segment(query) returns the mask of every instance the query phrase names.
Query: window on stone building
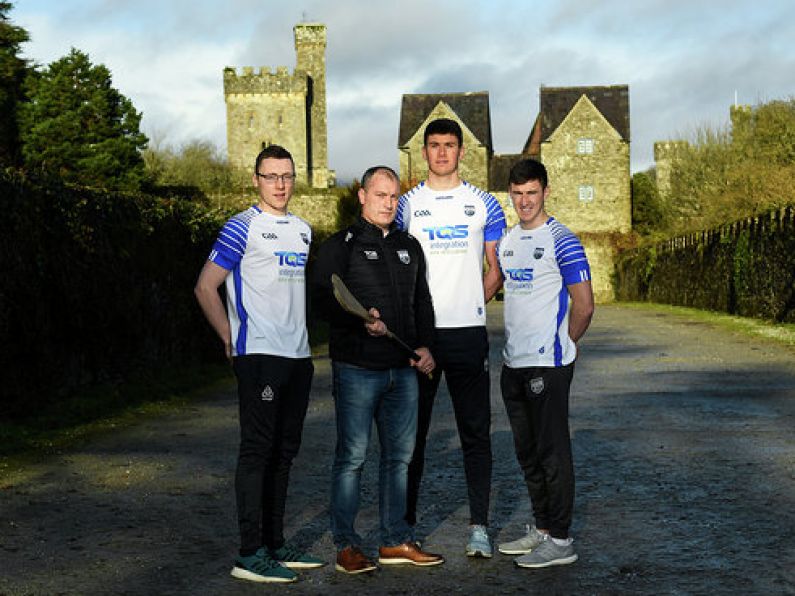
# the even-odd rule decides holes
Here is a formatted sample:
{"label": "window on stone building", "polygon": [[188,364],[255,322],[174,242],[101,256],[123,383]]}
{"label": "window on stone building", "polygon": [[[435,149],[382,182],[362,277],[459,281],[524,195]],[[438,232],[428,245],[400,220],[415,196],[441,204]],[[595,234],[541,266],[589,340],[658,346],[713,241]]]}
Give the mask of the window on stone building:
{"label": "window on stone building", "polygon": [[592,202],[594,198],[594,190],[593,186],[589,185],[579,185],[579,202]]}
{"label": "window on stone building", "polygon": [[594,149],[594,139],[590,138],[580,138],[577,142],[577,154],[592,154]]}

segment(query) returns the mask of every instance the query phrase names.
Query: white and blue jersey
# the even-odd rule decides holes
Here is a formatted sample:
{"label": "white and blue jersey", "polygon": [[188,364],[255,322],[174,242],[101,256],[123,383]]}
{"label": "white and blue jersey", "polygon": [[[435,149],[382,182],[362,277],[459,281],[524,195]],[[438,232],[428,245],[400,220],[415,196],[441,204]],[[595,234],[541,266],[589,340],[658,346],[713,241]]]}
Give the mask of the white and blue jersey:
{"label": "white and blue jersey", "polygon": [[485,325],[486,320],[483,281],[484,242],[500,240],[506,226],[503,210],[495,197],[466,182],[453,189],[435,192],[424,181],[400,197],[396,219],[397,225],[419,240],[426,258],[428,282],[433,301],[437,328],[458,328]]}
{"label": "white and blue jersey", "polygon": [[304,220],[291,214],[279,216],[264,212],[255,205],[229,219],[221,230],[208,259],[230,272],[225,279],[229,319],[231,327],[233,355],[263,354],[295,358],[310,357],[306,324],[305,268],[311,239],[311,228]]}
{"label": "white and blue jersey", "polygon": [[580,240],[566,227],[551,217],[543,225],[529,231],[515,225],[498,244],[498,259],[504,279],[504,315],[506,340],[503,355],[505,363],[509,368],[542,367],[558,367],[570,364],[576,358],[576,346],[568,335],[569,297],[567,286],[591,280],[590,268]]}

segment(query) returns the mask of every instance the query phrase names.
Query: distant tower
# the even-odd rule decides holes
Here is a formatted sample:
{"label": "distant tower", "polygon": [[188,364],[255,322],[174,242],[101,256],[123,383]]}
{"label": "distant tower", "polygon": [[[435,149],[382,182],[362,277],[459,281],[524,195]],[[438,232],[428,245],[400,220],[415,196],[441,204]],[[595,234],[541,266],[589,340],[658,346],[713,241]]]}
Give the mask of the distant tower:
{"label": "distant tower", "polygon": [[286,67],[280,66],[273,73],[269,67],[262,67],[256,75],[252,67],[244,67],[241,74],[231,67],[224,68],[224,92],[227,109],[227,141],[229,162],[235,167],[248,170],[253,168],[254,158],[261,149],[272,144],[282,145],[293,154],[299,183],[323,189],[334,183],[334,173],[328,169],[325,76],[326,27],[321,24],[302,23],[294,27],[297,62],[295,70],[291,75]]}
{"label": "distant tower", "polygon": [[307,109],[307,118],[310,124],[307,128],[307,157],[308,173],[313,187],[327,187],[329,178],[327,152],[327,130],[325,69],[326,26],[319,24],[299,24],[294,27],[295,45],[297,57],[296,70],[306,72],[308,79],[308,85],[306,101]]}
{"label": "distant tower", "polygon": [[690,144],[686,141],[660,141],[653,144],[657,187],[660,198],[664,201],[668,201],[672,200],[671,194],[672,178],[674,163],[687,149]]}

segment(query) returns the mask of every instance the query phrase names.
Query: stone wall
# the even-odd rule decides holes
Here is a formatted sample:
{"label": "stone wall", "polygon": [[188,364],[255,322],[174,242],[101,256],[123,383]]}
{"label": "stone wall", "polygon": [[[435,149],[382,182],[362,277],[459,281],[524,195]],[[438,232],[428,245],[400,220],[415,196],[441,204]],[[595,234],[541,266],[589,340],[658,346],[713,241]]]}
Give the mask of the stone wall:
{"label": "stone wall", "polygon": [[795,207],[786,208],[702,232],[671,239],[653,246],[644,247],[623,253],[618,260],[616,270],[617,298],[621,300],[640,300],[706,309],[785,322],[795,323]]}
{"label": "stone wall", "polygon": [[308,194],[306,195],[295,195],[291,200],[289,206],[289,210],[296,215],[306,220],[316,232],[321,231],[328,233],[336,231],[339,197],[333,194]]}
{"label": "stone wall", "polygon": [[[551,193],[547,203],[547,211],[565,224],[576,233],[587,232],[605,233],[614,232],[628,233],[631,229],[631,210],[629,146],[588,99],[584,95],[548,140],[541,144],[541,160],[548,169]],[[591,152],[578,152],[578,143],[589,139]],[[587,193],[587,187],[592,188],[592,196]]]}

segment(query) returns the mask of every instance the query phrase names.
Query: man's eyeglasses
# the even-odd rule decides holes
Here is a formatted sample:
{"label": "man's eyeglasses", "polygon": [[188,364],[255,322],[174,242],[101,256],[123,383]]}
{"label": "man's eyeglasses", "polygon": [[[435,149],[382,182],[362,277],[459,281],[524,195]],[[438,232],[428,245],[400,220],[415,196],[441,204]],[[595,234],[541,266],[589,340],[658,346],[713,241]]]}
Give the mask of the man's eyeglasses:
{"label": "man's eyeglasses", "polygon": [[262,178],[266,183],[270,184],[274,184],[280,180],[284,184],[291,184],[295,181],[296,177],[294,174],[284,174],[280,175],[274,174],[264,174],[256,172],[256,176]]}

